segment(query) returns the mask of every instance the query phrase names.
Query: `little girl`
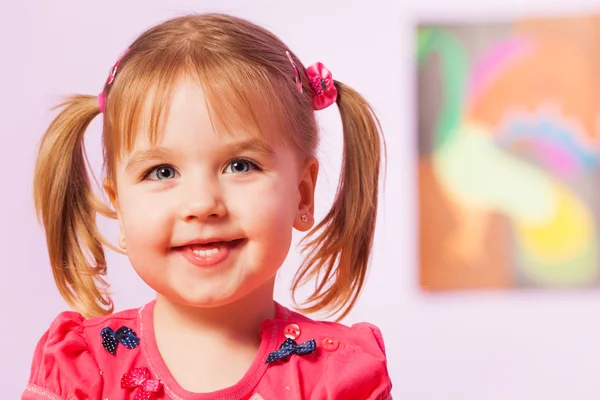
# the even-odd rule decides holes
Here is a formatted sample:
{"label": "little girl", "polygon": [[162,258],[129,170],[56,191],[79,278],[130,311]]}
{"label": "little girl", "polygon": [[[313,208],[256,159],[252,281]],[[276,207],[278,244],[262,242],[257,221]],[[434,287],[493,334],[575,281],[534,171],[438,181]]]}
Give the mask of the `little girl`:
{"label": "little girl", "polygon": [[[343,317],[351,310],[363,286],[372,244],[376,217],[381,140],[379,126],[366,100],[333,77],[320,62],[305,68],[296,56],[272,33],[244,20],[224,15],[211,14],[180,17],[155,26],[136,39],[113,68],[100,96],[77,95],[68,100],[43,137],[35,174],[35,204],[45,227],[50,260],[59,292],[76,311],[60,313],[40,340],[34,354],[30,378],[22,399],[256,399],[390,399],[391,387],[381,333],[375,326],[362,322],[349,327],[338,323],[314,321],[273,301],[275,275],[289,252],[293,228],[310,232],[304,242],[308,256],[295,277],[293,289],[314,278],[318,285],[302,311],[311,312],[325,310]],[[97,213],[117,218],[120,225],[119,245],[142,280],[156,291],[156,299],[141,308],[114,313],[107,291],[104,245],[111,246],[100,235],[94,221]],[[314,196],[319,166],[314,154],[319,140],[314,112],[337,103],[344,129],[344,155],[341,179],[332,209],[315,227]],[[103,205],[94,195],[87,171],[83,144],[86,128],[98,114],[103,114],[104,189],[113,209]]]}

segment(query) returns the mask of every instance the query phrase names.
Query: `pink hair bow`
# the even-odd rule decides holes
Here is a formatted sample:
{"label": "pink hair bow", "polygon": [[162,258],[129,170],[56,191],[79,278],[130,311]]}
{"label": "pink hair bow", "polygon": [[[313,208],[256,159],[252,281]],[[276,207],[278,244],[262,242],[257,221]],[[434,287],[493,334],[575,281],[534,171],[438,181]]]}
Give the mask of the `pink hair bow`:
{"label": "pink hair bow", "polygon": [[313,106],[315,110],[320,110],[329,106],[335,102],[338,94],[331,72],[321,63],[317,62],[306,69],[306,74],[314,92],[313,99]]}

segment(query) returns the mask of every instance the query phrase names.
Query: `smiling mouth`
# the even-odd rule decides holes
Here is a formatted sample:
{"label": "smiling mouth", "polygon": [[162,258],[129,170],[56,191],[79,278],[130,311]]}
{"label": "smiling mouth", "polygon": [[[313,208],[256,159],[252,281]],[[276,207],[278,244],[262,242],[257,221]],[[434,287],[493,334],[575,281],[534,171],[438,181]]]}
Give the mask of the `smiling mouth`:
{"label": "smiling mouth", "polygon": [[174,248],[182,254],[187,261],[196,266],[205,267],[215,266],[222,263],[224,261],[230,256],[232,251],[234,250],[246,240],[242,238],[229,241],[219,241],[203,243],[193,243]]}
{"label": "smiling mouth", "polygon": [[233,247],[240,243],[245,239],[237,239],[230,241],[222,241],[200,244],[193,244],[187,245],[191,250],[195,254],[199,257],[208,257],[217,253],[221,250],[223,246]]}

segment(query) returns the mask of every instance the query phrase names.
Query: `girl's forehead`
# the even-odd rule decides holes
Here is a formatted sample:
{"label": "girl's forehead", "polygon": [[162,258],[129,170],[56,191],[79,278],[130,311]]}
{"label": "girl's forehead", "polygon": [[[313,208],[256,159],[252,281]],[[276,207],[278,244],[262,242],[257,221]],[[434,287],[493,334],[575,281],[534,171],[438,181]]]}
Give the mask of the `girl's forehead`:
{"label": "girl's forehead", "polygon": [[159,147],[190,147],[199,146],[208,148],[218,146],[228,146],[234,144],[246,143],[250,147],[256,148],[260,147],[265,148],[276,148],[282,145],[287,145],[287,142],[278,137],[274,134],[266,134],[258,133],[254,130],[243,129],[243,128],[232,130],[215,130],[211,127],[203,127],[197,130],[189,130],[185,131],[177,128],[177,126],[170,126],[166,124],[165,129],[158,132],[157,137],[151,138],[147,132],[139,132],[134,139],[132,148],[127,152],[130,153],[142,149],[147,149]]}
{"label": "girl's forehead", "polygon": [[[151,145],[170,140],[180,131],[195,130],[204,134],[209,133],[217,139],[228,140],[237,140],[249,138],[271,142],[276,142],[282,140],[287,132],[282,131],[280,117],[275,113],[267,113],[268,105],[257,102],[251,107],[245,108],[239,104],[224,104],[220,102],[213,102],[205,96],[201,85],[194,82],[184,82],[174,88],[172,95],[161,108],[155,108],[155,102],[149,97],[140,116],[139,129],[134,134],[136,143]],[[159,116],[157,120],[155,115]]]}
{"label": "girl's forehead", "polygon": [[186,103],[175,93],[173,100],[168,106],[168,111],[163,113],[156,130],[151,129],[150,122],[151,109],[147,110],[141,117],[140,128],[135,132],[130,146],[122,147],[119,162],[125,162],[136,152],[160,148],[168,148],[178,152],[182,152],[196,148],[205,151],[212,149],[216,152],[223,153],[235,151],[254,151],[272,156],[280,146],[288,147],[290,143],[283,132],[274,129],[274,124],[269,124],[265,120],[260,124],[250,121],[229,119],[225,124],[222,116],[212,109],[209,104],[198,102],[194,104]]}

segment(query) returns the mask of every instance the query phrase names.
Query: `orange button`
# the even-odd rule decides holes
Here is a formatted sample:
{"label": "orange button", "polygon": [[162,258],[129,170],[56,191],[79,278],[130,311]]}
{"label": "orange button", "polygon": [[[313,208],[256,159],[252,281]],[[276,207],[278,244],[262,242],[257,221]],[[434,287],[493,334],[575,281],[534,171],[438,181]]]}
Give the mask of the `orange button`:
{"label": "orange button", "polygon": [[334,351],[338,349],[339,345],[339,341],[335,339],[328,337],[322,340],[322,346],[325,350],[330,351]]}
{"label": "orange button", "polygon": [[284,329],[284,333],[285,337],[290,339],[295,340],[300,336],[300,328],[295,324],[289,324],[291,325],[287,325]]}

